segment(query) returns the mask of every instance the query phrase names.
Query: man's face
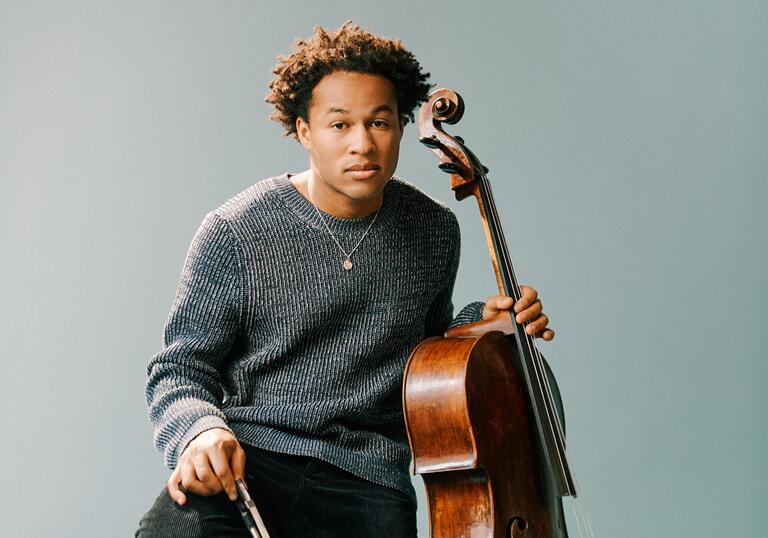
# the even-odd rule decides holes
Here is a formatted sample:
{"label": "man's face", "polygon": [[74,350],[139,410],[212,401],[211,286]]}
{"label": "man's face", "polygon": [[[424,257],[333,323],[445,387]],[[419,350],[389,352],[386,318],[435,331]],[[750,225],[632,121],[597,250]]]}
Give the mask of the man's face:
{"label": "man's face", "polygon": [[301,143],[309,151],[312,170],[312,195],[314,202],[327,209],[337,207],[344,213],[370,213],[378,207],[384,187],[395,171],[398,161],[400,140],[403,132],[403,124],[398,114],[395,86],[384,77],[350,72],[335,72],[322,78],[313,90],[308,112],[309,122],[300,117],[297,121],[297,130]]}

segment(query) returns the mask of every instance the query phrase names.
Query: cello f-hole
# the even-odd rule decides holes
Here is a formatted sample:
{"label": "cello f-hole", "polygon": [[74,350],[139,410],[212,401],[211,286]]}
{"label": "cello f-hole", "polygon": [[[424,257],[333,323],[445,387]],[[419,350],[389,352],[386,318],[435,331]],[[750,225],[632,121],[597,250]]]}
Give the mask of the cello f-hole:
{"label": "cello f-hole", "polygon": [[515,538],[522,535],[522,533],[527,529],[527,523],[523,517],[518,516],[511,519],[509,522],[507,530],[507,536],[510,538]]}

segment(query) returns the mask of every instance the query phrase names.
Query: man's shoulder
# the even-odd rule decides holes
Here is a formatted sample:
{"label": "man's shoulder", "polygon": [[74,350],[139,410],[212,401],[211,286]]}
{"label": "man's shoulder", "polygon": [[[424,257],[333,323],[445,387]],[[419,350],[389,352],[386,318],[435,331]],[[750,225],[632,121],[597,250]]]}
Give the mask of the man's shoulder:
{"label": "man's shoulder", "polygon": [[392,180],[395,187],[400,190],[402,198],[404,202],[403,207],[406,217],[410,217],[422,220],[426,217],[433,220],[437,223],[450,226],[454,228],[458,228],[458,221],[452,209],[445,203],[433,197],[409,181],[395,175]]}
{"label": "man's shoulder", "polygon": [[256,213],[271,210],[275,208],[275,191],[277,190],[278,180],[281,176],[274,176],[263,179],[241,191],[230,198],[212,211],[218,216],[231,224],[241,223],[248,220]]}

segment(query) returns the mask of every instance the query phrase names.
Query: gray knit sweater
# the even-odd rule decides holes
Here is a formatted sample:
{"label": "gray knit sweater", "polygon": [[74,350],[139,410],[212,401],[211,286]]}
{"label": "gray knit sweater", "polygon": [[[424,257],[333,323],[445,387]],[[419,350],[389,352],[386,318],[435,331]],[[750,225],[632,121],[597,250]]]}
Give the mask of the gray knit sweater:
{"label": "gray knit sweater", "polygon": [[[154,442],[169,467],[174,468],[183,449],[198,433],[218,426],[232,431],[241,442],[276,452],[315,456],[367,480],[414,494],[408,473],[410,459],[401,406],[402,376],[406,359],[417,344],[428,336],[442,334],[452,322],[452,294],[459,258],[459,227],[453,212],[405,181],[395,178],[386,185],[379,216],[353,257],[353,270],[342,269],[343,256],[313,208],[284,174],[257,183],[206,215],[192,241],[164,332],[163,349],[149,362],[146,397],[154,429]],[[329,227],[348,251],[358,240],[373,219],[340,219],[323,213]],[[452,324],[479,320],[482,303],[470,303]]]}

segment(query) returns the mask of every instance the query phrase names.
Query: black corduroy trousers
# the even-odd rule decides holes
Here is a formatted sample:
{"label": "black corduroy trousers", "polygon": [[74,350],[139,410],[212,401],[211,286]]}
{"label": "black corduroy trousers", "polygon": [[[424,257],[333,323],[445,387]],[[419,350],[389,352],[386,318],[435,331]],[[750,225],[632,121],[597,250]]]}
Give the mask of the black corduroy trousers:
{"label": "black corduroy trousers", "polygon": [[[383,537],[416,538],[416,503],[406,493],[387,487],[372,483],[316,458],[280,454],[241,444],[246,453],[246,484],[272,538],[379,538]],[[250,537],[236,506],[224,493],[212,496],[201,496],[188,493],[186,506],[177,506],[164,487],[153,506],[142,518],[135,536],[139,538],[155,538]]]}

